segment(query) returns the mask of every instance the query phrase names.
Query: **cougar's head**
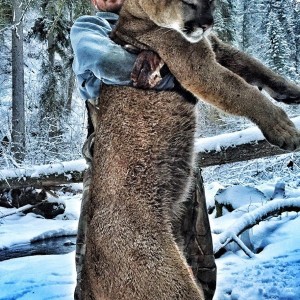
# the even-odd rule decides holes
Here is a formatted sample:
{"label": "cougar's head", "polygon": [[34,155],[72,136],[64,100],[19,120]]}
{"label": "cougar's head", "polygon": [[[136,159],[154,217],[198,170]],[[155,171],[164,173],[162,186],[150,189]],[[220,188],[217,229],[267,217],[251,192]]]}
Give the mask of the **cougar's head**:
{"label": "cougar's head", "polygon": [[206,35],[207,35],[212,27],[214,19],[212,14],[214,10],[215,2],[214,0],[139,0],[140,4],[143,10],[154,23],[161,27],[173,29],[181,33],[189,42],[194,43],[198,42]]}

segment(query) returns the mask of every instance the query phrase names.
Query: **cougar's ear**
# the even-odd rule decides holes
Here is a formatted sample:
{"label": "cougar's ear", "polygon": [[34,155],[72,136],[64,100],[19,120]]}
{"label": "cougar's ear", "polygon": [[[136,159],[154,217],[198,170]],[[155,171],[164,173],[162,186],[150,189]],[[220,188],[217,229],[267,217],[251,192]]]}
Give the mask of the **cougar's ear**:
{"label": "cougar's ear", "polygon": [[94,129],[97,128],[97,116],[98,108],[96,106],[89,102],[87,102],[87,104],[89,112],[94,128]]}

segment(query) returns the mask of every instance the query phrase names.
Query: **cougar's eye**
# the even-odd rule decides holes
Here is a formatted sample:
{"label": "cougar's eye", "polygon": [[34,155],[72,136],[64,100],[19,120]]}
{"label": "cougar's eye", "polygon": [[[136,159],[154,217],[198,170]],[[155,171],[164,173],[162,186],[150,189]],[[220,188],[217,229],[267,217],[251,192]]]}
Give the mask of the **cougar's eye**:
{"label": "cougar's eye", "polygon": [[197,5],[196,5],[192,2],[189,0],[182,0],[182,3],[187,6],[194,10],[197,10]]}

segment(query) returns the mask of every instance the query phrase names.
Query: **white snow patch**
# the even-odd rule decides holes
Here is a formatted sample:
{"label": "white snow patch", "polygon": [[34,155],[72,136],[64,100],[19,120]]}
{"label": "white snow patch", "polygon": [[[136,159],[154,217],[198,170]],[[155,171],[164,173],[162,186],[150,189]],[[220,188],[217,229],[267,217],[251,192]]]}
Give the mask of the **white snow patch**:
{"label": "white snow patch", "polygon": [[[261,252],[257,253],[254,258],[248,258],[242,251],[234,252],[228,252],[216,261],[218,268],[217,289],[214,300],[265,300],[270,299],[299,300],[300,290],[300,229],[300,217],[295,213],[285,213],[278,217],[262,222],[253,228],[252,241],[256,249],[261,248]],[[64,255],[36,256],[6,260],[0,263],[0,300],[42,300],[51,299],[72,300],[75,286],[75,262],[74,253]],[[63,216],[54,220],[39,219],[31,214],[26,216],[15,215],[2,219],[0,225],[0,247],[29,242],[35,239],[48,237],[71,232],[77,228],[77,220],[62,220]],[[238,224],[250,219],[246,218],[245,214],[254,212],[247,206],[242,206],[233,212],[217,219],[210,215],[212,230],[221,232],[230,227],[230,231],[237,228]],[[65,216],[70,215],[78,217],[80,206],[80,195],[60,197],[66,204],[67,210]],[[293,195],[294,199],[275,200],[269,201],[270,205],[278,206],[282,202],[290,201],[299,203],[300,199],[300,191],[299,187],[292,190],[287,190],[287,194]],[[206,192],[208,198],[213,199],[216,192],[221,186],[217,181],[208,185]],[[272,186],[268,183],[261,183],[258,188],[268,195],[272,194]],[[247,197],[247,190],[243,191],[239,198]],[[265,205],[260,205],[261,209],[265,209]],[[216,234],[214,240],[216,244]]]}
{"label": "white snow patch", "polygon": [[[77,195],[73,197],[60,197],[66,205],[66,210],[64,214],[58,216],[55,220],[48,219],[44,219],[32,213],[26,215],[18,214],[12,215],[0,220],[0,251],[13,245],[20,244],[30,243],[30,242],[54,237],[58,237],[72,235],[76,235],[80,210],[80,205],[81,195]],[[0,215],[6,212],[16,210],[12,209],[0,208]],[[72,216],[72,218],[68,218],[65,216]]]}
{"label": "white snow patch", "polygon": [[75,253],[73,252],[68,254],[62,255],[35,256],[18,258],[1,262],[0,265],[0,300],[37,300],[56,299],[69,300],[73,299],[76,276],[75,265]]}
{"label": "white snow patch", "polygon": [[30,177],[34,178],[43,175],[48,175],[56,173],[57,174],[63,174],[66,172],[75,171],[82,172],[87,168],[86,161],[83,159],[79,160],[76,160],[58,163],[43,165],[38,165],[24,168],[12,169],[0,169],[0,177],[4,179],[7,178],[12,178],[16,177],[21,179],[25,177]]}

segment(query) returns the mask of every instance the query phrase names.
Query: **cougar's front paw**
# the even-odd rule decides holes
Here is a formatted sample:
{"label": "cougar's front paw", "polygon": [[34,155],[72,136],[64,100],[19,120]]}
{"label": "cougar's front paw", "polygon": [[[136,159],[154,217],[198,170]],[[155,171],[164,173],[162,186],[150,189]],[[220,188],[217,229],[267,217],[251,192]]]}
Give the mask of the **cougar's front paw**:
{"label": "cougar's front paw", "polygon": [[300,87],[294,84],[287,82],[283,82],[281,83],[273,84],[264,88],[270,95],[272,98],[279,102],[283,102],[287,104],[299,104],[300,102]]}
{"label": "cougar's front paw", "polygon": [[277,107],[271,113],[269,119],[264,123],[261,129],[265,137],[270,143],[279,147],[282,149],[292,151],[300,148],[300,132],[296,128],[292,121],[291,121],[283,110]]}

